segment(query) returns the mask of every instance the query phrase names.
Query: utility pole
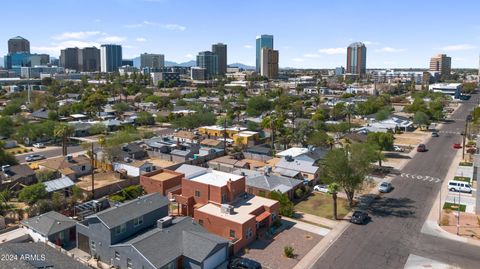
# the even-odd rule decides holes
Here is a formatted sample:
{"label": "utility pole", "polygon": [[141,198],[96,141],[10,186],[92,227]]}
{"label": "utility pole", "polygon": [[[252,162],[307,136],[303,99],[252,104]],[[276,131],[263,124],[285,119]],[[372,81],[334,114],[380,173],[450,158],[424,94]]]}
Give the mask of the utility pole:
{"label": "utility pole", "polygon": [[471,119],[472,117],[471,115],[467,115],[466,119],[465,120],[465,127],[463,139],[462,157],[463,160],[465,160],[465,146],[467,134],[468,127],[468,123]]}
{"label": "utility pole", "polygon": [[459,235],[460,221],[460,191],[458,191],[458,199],[457,214],[457,235]]}
{"label": "utility pole", "polygon": [[91,167],[92,165],[91,172],[91,180],[92,196],[92,200],[94,197],[94,178],[95,170],[94,151],[94,144],[92,141],[91,146]]}
{"label": "utility pole", "polygon": [[227,155],[227,151],[226,147],[227,143],[226,144],[227,132],[227,113],[225,114],[224,123],[224,127],[223,125],[224,131],[223,129],[224,133],[224,155]]}

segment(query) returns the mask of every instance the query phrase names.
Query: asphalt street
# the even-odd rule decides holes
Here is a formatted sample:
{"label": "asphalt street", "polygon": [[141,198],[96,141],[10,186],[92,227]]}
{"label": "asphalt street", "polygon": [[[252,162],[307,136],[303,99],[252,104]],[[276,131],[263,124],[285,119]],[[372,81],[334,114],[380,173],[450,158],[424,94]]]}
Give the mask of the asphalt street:
{"label": "asphalt street", "polygon": [[[466,115],[474,106],[476,102],[465,102],[452,116],[456,121],[446,123],[440,130],[440,137],[432,138],[426,143],[428,151],[416,154],[413,158],[391,182],[395,188],[392,192],[373,202],[367,209],[372,218],[371,222],[363,226],[351,225],[317,261],[311,268],[383,268],[403,268],[410,253],[464,268],[480,268],[480,247],[465,244],[460,242],[439,238],[421,233],[421,229],[441,187],[441,182],[412,178],[402,177],[401,173],[439,179],[443,182],[457,150],[452,148],[452,144],[461,142],[462,138],[459,134],[464,128]],[[474,95],[472,99],[478,96]]]}
{"label": "asphalt street", "polygon": [[[19,163],[23,163],[25,162],[25,158],[29,155],[34,154],[44,155],[47,159],[50,158],[60,156],[62,155],[62,151],[61,147],[55,149],[47,150],[39,152],[33,152],[17,155],[15,156]],[[67,152],[69,154],[80,152],[86,150],[81,146],[72,146],[68,147]]]}

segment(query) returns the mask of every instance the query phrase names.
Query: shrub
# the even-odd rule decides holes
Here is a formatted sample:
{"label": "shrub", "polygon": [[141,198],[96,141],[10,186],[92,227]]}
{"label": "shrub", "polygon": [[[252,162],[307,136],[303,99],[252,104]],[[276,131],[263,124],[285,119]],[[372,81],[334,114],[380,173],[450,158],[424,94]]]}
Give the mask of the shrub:
{"label": "shrub", "polygon": [[460,162],[460,164],[458,165],[463,166],[473,166],[473,163],[469,162]]}
{"label": "shrub", "polygon": [[295,193],[295,198],[296,198],[298,199],[303,197],[304,193],[302,189],[301,188],[297,188],[299,189],[296,189],[294,195]]}
{"label": "shrub", "polygon": [[290,246],[285,246],[284,249],[284,256],[288,258],[293,258],[294,256],[294,248]]}
{"label": "shrub", "polygon": [[441,219],[441,221],[440,225],[443,226],[448,226],[449,224],[449,216],[446,214],[444,214]]}

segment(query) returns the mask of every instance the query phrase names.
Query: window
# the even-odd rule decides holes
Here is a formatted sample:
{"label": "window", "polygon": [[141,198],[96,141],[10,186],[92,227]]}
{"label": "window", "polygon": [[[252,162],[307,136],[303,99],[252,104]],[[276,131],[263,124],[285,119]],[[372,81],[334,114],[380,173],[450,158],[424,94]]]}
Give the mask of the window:
{"label": "window", "polygon": [[203,220],[201,219],[199,220],[198,221],[199,225],[203,226]]}
{"label": "window", "polygon": [[195,193],[195,197],[200,197],[200,191],[196,190]]}
{"label": "window", "polygon": [[127,268],[129,269],[133,269],[132,260],[129,258],[128,257],[126,262],[127,264]]}
{"label": "window", "polygon": [[235,230],[230,229],[230,237],[232,238],[236,238]]}
{"label": "window", "polygon": [[143,216],[141,216],[139,217],[134,219],[134,226],[136,227],[142,224],[143,224]]}
{"label": "window", "polygon": [[227,195],[224,193],[222,194],[221,203],[226,203],[227,201]]}
{"label": "window", "polygon": [[126,223],[124,223],[119,226],[115,227],[115,234],[120,234],[126,232]]}
{"label": "window", "polygon": [[85,171],[86,170],[86,166],[84,164],[81,168],[82,171]]}
{"label": "window", "polygon": [[65,236],[64,232],[65,233],[66,232],[62,231],[59,233],[59,238],[60,240],[64,240]]}
{"label": "window", "polygon": [[248,229],[247,227],[246,234],[246,239],[248,239],[252,237],[253,235],[253,231],[251,227],[249,227]]}
{"label": "window", "polygon": [[276,213],[271,212],[273,213],[271,213],[272,221],[275,221],[276,219]]}
{"label": "window", "polygon": [[119,252],[115,251],[114,256],[116,260],[120,260],[120,256]]}
{"label": "window", "polygon": [[95,242],[93,241],[91,241],[91,249],[92,251],[96,251]]}

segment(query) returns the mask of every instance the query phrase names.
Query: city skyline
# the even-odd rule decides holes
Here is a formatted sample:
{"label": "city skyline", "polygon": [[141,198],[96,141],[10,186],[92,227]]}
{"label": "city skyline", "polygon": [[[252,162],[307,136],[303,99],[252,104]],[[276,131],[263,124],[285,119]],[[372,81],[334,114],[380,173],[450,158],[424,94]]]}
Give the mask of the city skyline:
{"label": "city skyline", "polygon": [[[122,45],[125,58],[139,57],[143,52],[165,55],[165,61],[184,62],[194,60],[197,53],[214,44],[220,42],[228,45],[228,64],[238,62],[255,67],[255,37],[262,34],[272,34],[275,39],[275,47],[281,54],[280,67],[321,68],[332,68],[338,66],[346,66],[346,49],[351,42],[363,42],[369,48],[367,68],[410,67],[427,69],[432,56],[442,53],[452,56],[452,68],[478,68],[480,25],[474,20],[476,7],[480,7],[480,2],[457,6],[458,15],[452,13],[450,22],[439,27],[432,24],[425,26],[423,21],[434,21],[438,14],[448,12],[440,1],[404,1],[402,6],[413,6],[406,14],[403,9],[392,9],[391,4],[378,2],[371,4],[359,3],[350,0],[339,3],[327,3],[275,1],[247,1],[233,10],[230,4],[218,0],[194,1],[148,0],[70,1],[47,0],[46,4],[28,0],[22,10],[24,15],[20,21],[14,12],[7,12],[3,14],[6,21],[15,21],[17,26],[0,30],[0,36],[3,41],[0,47],[0,55],[6,55],[8,51],[6,40],[19,35],[29,40],[32,53],[47,53],[58,59],[61,49],[68,47],[87,47],[113,43]],[[45,10],[45,6],[49,7],[49,14],[59,13],[54,20],[44,20],[41,29],[31,27],[34,21],[32,14]],[[210,11],[213,5],[216,11],[214,18],[200,15]],[[5,11],[14,8],[14,4],[6,2]],[[69,13],[55,12],[61,10],[77,10]],[[113,14],[126,14],[129,16],[117,16]],[[107,14],[101,10],[110,10]],[[282,21],[275,18],[287,18]],[[265,13],[266,8],[272,12]]]}

